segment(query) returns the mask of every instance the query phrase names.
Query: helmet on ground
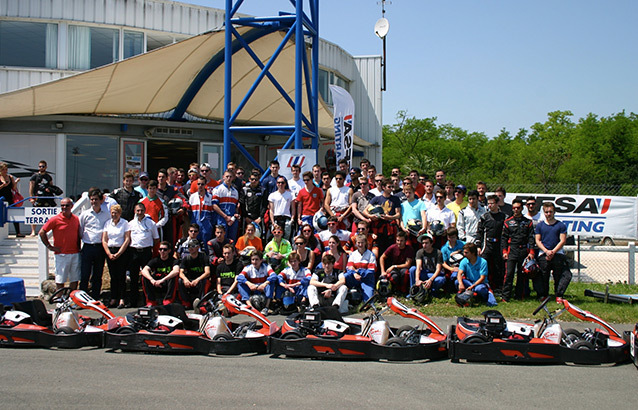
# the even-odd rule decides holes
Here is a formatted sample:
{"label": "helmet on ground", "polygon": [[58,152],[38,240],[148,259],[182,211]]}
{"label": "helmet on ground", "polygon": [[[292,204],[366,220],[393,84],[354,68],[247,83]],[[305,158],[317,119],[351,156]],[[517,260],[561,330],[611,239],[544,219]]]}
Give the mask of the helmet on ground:
{"label": "helmet on ground", "polygon": [[296,297],[295,299],[295,294],[288,290],[286,290],[283,294],[282,299],[283,309],[288,310],[295,307]]}
{"label": "helmet on ground", "polygon": [[326,215],[321,211],[319,211],[314,215],[313,220],[313,226],[316,232],[319,232],[327,229],[328,223],[328,221]]}
{"label": "helmet on ground", "polygon": [[531,277],[535,276],[540,272],[540,268],[535,259],[534,257],[528,256],[525,260],[523,264],[523,272],[527,275]]}
{"label": "helmet on ground", "polygon": [[455,296],[455,300],[457,304],[461,307],[467,307],[471,305],[474,293],[472,290],[465,290],[465,291],[461,293],[457,293]]}
{"label": "helmet on ground", "polygon": [[421,220],[415,219],[409,219],[407,223],[407,228],[410,233],[415,236],[418,236],[419,233],[423,227],[422,222]]}
{"label": "helmet on ground", "polygon": [[445,227],[443,223],[439,221],[434,221],[430,226],[430,230],[434,236],[443,236],[445,233]]}
{"label": "helmet on ground", "polygon": [[183,200],[180,198],[173,198],[168,202],[167,206],[169,214],[173,215],[178,213],[177,212],[183,207]]}
{"label": "helmet on ground", "polygon": [[348,297],[349,299],[352,303],[354,305],[361,302],[363,300],[363,296],[360,291],[356,288],[353,288],[349,290]]}
{"label": "helmet on ground", "polygon": [[451,254],[447,262],[448,265],[453,267],[457,267],[461,264],[460,263],[464,257],[463,254],[459,253],[455,253]]}
{"label": "helmet on ground", "polygon": [[392,283],[387,278],[383,277],[377,282],[376,288],[378,293],[382,298],[386,298],[391,294],[392,290]]}
{"label": "helmet on ground", "polygon": [[261,294],[256,294],[258,295],[252,295],[249,299],[249,301],[252,307],[260,311],[266,307],[266,300],[265,296]]}
{"label": "helmet on ground", "polygon": [[426,289],[423,285],[415,285],[410,288],[410,296],[413,301],[418,304],[424,304],[428,303],[431,299],[431,293],[430,289]]}

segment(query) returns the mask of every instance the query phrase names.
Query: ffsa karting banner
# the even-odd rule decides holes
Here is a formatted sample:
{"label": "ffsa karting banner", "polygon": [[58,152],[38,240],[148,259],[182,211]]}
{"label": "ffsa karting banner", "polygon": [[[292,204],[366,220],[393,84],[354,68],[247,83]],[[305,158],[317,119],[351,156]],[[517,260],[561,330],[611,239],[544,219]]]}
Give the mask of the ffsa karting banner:
{"label": "ffsa karting banner", "polygon": [[536,197],[537,203],[542,214],[542,202],[553,202],[556,210],[555,218],[566,224],[569,235],[575,235],[601,237],[607,236],[638,239],[638,227],[637,223],[638,211],[638,197],[568,195],[540,194],[508,193],[505,200],[509,204],[513,199],[518,198],[525,202],[526,198],[530,196]]}
{"label": "ffsa karting banner", "polygon": [[333,98],[334,120],[335,146],[335,152],[337,165],[342,158],[347,159],[350,167],[352,163],[354,132],[354,119],[355,107],[354,102],[350,94],[344,89],[335,85],[330,85],[330,90]]}
{"label": "ffsa karting banner", "polygon": [[288,179],[292,178],[292,174],[291,167],[294,165],[299,165],[301,169],[300,175],[307,171],[312,171],[312,167],[315,163],[316,159],[316,154],[315,150],[309,149],[285,149],[277,150],[277,157],[280,164],[280,174],[284,176]]}

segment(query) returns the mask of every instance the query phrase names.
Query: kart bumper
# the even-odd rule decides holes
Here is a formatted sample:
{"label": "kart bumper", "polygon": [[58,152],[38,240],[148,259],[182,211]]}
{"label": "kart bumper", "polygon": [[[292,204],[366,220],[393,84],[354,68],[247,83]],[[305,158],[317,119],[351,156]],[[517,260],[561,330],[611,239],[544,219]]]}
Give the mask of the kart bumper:
{"label": "kart bumper", "polygon": [[207,353],[218,355],[230,355],[253,354],[263,354],[267,353],[268,347],[268,341],[269,337],[265,336],[258,338],[242,338],[226,341],[221,341],[205,339],[202,339],[204,345],[209,347]]}
{"label": "kart bumper", "polygon": [[558,344],[499,341],[480,343],[464,343],[458,339],[455,330],[456,325],[451,327],[448,337],[448,353],[452,362],[457,362],[461,360],[479,362],[515,363],[536,364],[563,364],[570,363],[586,365],[598,365],[608,363],[623,363],[629,359],[629,349],[628,344],[618,347],[593,350],[584,350],[572,349]]}
{"label": "kart bumper", "polygon": [[20,330],[8,328],[0,328],[0,347],[22,347],[45,348],[78,349],[86,346],[95,347],[102,347],[104,343],[104,332],[80,332],[72,334],[57,334],[36,330]]}
{"label": "kart bumper", "polygon": [[192,335],[159,334],[149,333],[118,334],[106,331],[104,339],[104,347],[111,349],[132,352],[146,352],[176,354],[208,354],[208,347],[205,340],[198,336]]}
{"label": "kart bumper", "polygon": [[277,356],[315,358],[320,358],[338,360],[376,360],[399,361],[438,360],[447,358],[446,345],[444,341],[434,343],[394,347],[381,345],[368,341],[358,341],[338,339],[315,338],[289,339],[271,338],[269,346],[270,354]]}

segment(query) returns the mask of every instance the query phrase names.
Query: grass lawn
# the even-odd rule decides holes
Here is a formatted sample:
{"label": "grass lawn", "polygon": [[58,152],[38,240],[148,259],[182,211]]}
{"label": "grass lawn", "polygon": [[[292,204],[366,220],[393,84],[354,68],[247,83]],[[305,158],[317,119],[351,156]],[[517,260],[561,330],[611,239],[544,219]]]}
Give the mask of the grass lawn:
{"label": "grass lawn", "polygon": [[[580,308],[589,311],[607,321],[613,323],[638,323],[638,303],[632,305],[625,303],[617,303],[611,302],[606,304],[592,297],[584,297],[585,288],[605,292],[605,284],[581,283],[572,282],[569,286],[565,295],[566,299]],[[435,298],[426,306],[414,306],[429,316],[453,317],[457,316],[480,317],[482,312],[490,308],[483,304],[475,307],[461,308],[456,304],[453,297],[448,296],[441,298]],[[536,316],[532,316],[532,311],[541,304],[535,298],[535,292],[532,291],[532,298],[524,301],[513,300],[507,303],[500,303],[494,308],[502,313],[506,319],[523,319],[528,320],[539,319],[543,317],[543,312],[539,312]],[[623,294],[638,294],[638,285],[610,284],[608,293]],[[558,320],[569,321],[579,321],[575,317],[565,311]],[[559,306],[551,299],[548,305],[550,311]],[[413,306],[410,300],[402,298],[400,300],[408,305]],[[550,289],[553,289],[553,282],[550,282]]]}

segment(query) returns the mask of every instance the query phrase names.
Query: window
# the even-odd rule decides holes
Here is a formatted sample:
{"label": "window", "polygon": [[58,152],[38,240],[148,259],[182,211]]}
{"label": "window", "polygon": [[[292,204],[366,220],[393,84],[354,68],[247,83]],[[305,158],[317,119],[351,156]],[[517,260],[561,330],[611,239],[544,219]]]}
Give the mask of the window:
{"label": "window", "polygon": [[73,70],[85,70],[94,68],[118,61],[119,57],[119,30],[114,29],[80,26],[70,25],[68,33],[69,63],[69,68]]}
{"label": "window", "polygon": [[130,31],[124,30],[123,35],[124,42],[123,47],[123,58],[125,59],[137,55],[144,53],[144,34],[140,32]]}
{"label": "window", "polygon": [[333,105],[332,96],[329,87],[331,85],[337,85],[343,88],[348,91],[349,89],[349,85],[348,81],[333,72],[324,70],[320,68],[319,71],[318,86],[320,94],[323,99],[327,104],[331,106]]}
{"label": "window", "polygon": [[117,177],[118,169],[118,139],[114,137],[107,137],[80,135],[67,136],[66,160],[67,164],[67,195],[77,197],[94,185],[103,190],[108,187],[111,191],[120,184]]}
{"label": "window", "polygon": [[25,22],[11,21],[0,21],[0,65],[9,66],[27,67],[48,68],[57,68],[57,60],[58,28],[57,24]]}
{"label": "window", "polygon": [[188,38],[188,36],[168,35],[156,33],[147,33],[147,53],[158,48],[163,47]]}

